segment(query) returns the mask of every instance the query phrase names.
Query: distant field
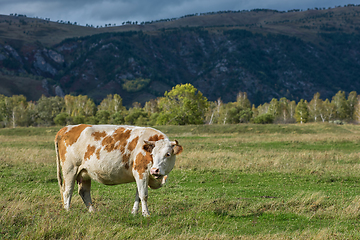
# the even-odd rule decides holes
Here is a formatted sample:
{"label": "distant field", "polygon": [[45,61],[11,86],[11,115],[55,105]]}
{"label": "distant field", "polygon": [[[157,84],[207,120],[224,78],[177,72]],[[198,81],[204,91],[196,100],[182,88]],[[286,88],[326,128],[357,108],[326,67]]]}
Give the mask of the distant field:
{"label": "distant field", "polygon": [[134,217],[130,214],[135,194],[135,183],[115,186],[106,186],[93,182],[92,193],[95,206],[98,211],[92,214],[88,213],[76,191],[73,198],[70,212],[63,211],[56,176],[55,153],[53,143],[54,136],[61,127],[0,129],[0,239],[176,239],[229,239],[233,238],[252,239],[360,239],[360,215],[360,133],[360,126],[354,125],[313,124],[297,125],[245,125],[161,126],[157,128],[164,132],[172,139],[177,139],[184,148],[184,152],[178,157],[175,169],[171,172],[167,184],[161,189],[149,191],[149,202],[150,218],[145,218],[139,215]]}

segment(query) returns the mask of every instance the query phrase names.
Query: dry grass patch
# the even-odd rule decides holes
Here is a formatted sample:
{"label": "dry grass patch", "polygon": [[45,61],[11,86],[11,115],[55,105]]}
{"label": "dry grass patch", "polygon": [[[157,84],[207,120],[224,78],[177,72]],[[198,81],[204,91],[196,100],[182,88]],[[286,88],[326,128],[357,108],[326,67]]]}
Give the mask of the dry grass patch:
{"label": "dry grass patch", "polygon": [[271,171],[289,173],[293,172],[296,173],[304,171],[313,174],[321,175],[327,172],[339,174],[344,173],[348,175],[357,175],[360,169],[360,164],[357,163],[360,156],[360,152],[348,154],[335,151],[317,152],[319,151],[307,151],[305,150],[296,152],[287,150],[282,151],[274,150],[250,150],[242,152],[235,152],[220,150],[213,151],[205,150],[200,151],[195,150],[193,151],[185,151],[177,160],[176,167],[186,169],[218,169],[239,170],[249,172],[258,172]]}
{"label": "dry grass patch", "polygon": [[16,164],[26,163],[45,164],[55,164],[55,150],[44,149],[30,148],[18,148],[20,149],[8,147],[6,148],[2,148],[0,152],[0,160],[7,163]]}

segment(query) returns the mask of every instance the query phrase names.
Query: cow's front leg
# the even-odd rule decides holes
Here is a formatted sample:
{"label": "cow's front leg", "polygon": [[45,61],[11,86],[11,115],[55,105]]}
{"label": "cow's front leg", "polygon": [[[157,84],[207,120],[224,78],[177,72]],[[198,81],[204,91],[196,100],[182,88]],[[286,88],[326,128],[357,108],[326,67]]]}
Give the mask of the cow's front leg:
{"label": "cow's front leg", "polygon": [[134,215],[136,215],[138,211],[139,207],[140,200],[138,192],[138,189],[136,189],[136,193],[134,205],[131,213]]}
{"label": "cow's front leg", "polygon": [[136,181],[137,185],[137,197],[135,200],[133,211],[133,213],[135,209],[137,212],[139,203],[138,198],[141,202],[142,208],[142,215],[148,217],[146,216],[150,216],[148,209],[147,203],[148,195],[148,180],[143,178]]}

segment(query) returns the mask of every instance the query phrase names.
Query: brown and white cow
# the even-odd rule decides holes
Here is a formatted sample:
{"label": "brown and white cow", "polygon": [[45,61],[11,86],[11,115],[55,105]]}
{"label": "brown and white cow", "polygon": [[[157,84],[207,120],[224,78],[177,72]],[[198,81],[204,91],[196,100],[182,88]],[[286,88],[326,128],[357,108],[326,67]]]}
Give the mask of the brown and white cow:
{"label": "brown and white cow", "polygon": [[142,204],[142,215],[149,216],[147,204],[148,194],[148,187],[155,189],[160,188],[165,182],[167,176],[174,167],[176,155],[182,152],[183,148],[179,145],[177,141],[171,141],[161,132],[155,129],[146,127],[108,125],[82,125],[73,125],[62,128],[57,134],[55,138],[55,145],[57,157],[57,176],[60,188],[60,191],[65,209],[69,210],[72,195],[76,180],[78,184],[78,191],[86,206],[90,212],[94,210],[90,195],[91,179],[107,185],[113,185],[133,182],[135,181],[137,185],[136,197],[132,213],[136,214],[139,208],[140,200]]}

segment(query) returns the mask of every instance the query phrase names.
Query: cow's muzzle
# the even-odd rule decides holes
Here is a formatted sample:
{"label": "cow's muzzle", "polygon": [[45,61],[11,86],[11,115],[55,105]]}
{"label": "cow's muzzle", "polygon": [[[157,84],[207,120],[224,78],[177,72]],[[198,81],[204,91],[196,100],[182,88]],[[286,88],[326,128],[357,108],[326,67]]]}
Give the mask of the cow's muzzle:
{"label": "cow's muzzle", "polygon": [[150,171],[151,175],[152,175],[157,179],[161,178],[162,176],[160,173],[160,169],[156,168],[151,168]]}

